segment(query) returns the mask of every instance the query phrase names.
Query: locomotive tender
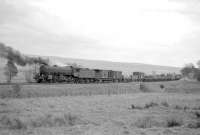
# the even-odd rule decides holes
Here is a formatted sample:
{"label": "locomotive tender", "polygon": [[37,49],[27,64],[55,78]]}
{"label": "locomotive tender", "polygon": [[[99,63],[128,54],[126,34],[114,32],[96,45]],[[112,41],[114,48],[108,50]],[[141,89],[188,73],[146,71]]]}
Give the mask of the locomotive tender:
{"label": "locomotive tender", "polygon": [[39,83],[44,82],[54,83],[59,82],[78,83],[86,83],[105,82],[120,82],[123,80],[123,76],[121,71],[106,70],[98,69],[80,68],[75,67],[71,66],[67,66],[61,67],[57,66],[41,65],[39,71],[39,73],[35,75],[34,79]]}

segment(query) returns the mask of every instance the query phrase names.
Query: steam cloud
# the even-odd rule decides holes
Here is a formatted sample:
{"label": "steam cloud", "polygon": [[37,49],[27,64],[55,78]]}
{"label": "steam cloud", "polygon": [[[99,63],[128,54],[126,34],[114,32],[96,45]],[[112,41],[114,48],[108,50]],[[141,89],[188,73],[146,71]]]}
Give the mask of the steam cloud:
{"label": "steam cloud", "polygon": [[28,63],[28,65],[35,64],[43,64],[48,65],[48,60],[43,59],[40,57],[32,57],[26,56],[22,54],[18,51],[10,47],[5,45],[2,43],[0,43],[0,57],[2,57],[8,60],[5,68],[5,75],[6,75],[8,79],[9,77],[8,81],[12,81],[11,80],[12,77],[17,75],[18,71],[16,66],[15,64],[19,65],[20,66],[26,66]]}
{"label": "steam cloud", "polygon": [[6,58],[8,60],[13,62],[17,64],[17,65],[24,66],[28,64],[46,64],[46,65],[48,64],[48,60],[43,59],[40,57],[29,57],[21,54],[19,51],[15,50],[12,48],[8,46],[6,46],[2,43],[0,43],[0,57]]}

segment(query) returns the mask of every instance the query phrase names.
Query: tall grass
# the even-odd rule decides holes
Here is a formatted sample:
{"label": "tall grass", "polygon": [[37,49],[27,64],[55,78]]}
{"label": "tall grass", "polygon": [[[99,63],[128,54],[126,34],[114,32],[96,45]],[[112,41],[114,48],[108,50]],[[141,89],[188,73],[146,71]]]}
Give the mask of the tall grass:
{"label": "tall grass", "polygon": [[[129,94],[139,92],[138,88],[133,85],[134,84],[116,83],[111,83],[109,84],[58,84],[60,85],[53,84],[49,84],[29,85],[23,85],[23,87],[19,85],[13,86],[13,87],[8,85],[2,86],[0,86],[0,96],[1,98],[12,97],[18,97],[22,98],[33,97],[50,97],[69,96],[83,96],[102,95],[107,95],[107,96],[123,94]],[[9,96],[12,95],[14,96]]]}
{"label": "tall grass", "polygon": [[15,85],[5,86],[4,89],[0,89],[0,98],[20,98],[22,93],[21,92],[22,86],[19,84],[13,84]]}
{"label": "tall grass", "polygon": [[83,121],[77,116],[70,113],[66,113],[62,115],[57,115],[45,114],[44,116],[40,116],[36,118],[28,119],[23,120],[23,118],[11,116],[9,115],[5,115],[0,118],[0,128],[16,130],[16,129],[25,130],[28,128],[48,127],[52,127],[69,126],[73,126],[79,124],[84,124],[84,121]]}
{"label": "tall grass", "polygon": [[11,117],[7,115],[6,115],[2,116],[2,117],[0,121],[2,127],[3,125],[3,128],[12,129],[25,129],[28,127],[26,125],[20,118],[16,117]]}

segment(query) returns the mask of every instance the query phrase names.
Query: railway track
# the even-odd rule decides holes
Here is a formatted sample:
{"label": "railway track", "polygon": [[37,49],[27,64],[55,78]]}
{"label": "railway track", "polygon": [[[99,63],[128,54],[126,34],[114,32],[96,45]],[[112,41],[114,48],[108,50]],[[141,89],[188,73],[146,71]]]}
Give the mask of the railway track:
{"label": "railway track", "polygon": [[[30,83],[25,82],[21,83],[0,83],[0,87],[2,85],[56,85],[71,84],[104,84],[108,83],[106,84],[111,83],[118,83],[116,82],[111,82],[97,83],[69,83],[65,82],[61,83],[35,83],[37,82]],[[122,83],[130,83],[128,82],[119,82]]]}
{"label": "railway track", "polygon": [[[34,82],[30,83],[26,82],[16,83],[0,83],[0,87],[2,85],[18,85],[16,84],[21,85],[57,85],[72,84],[102,84],[115,83],[113,84],[118,83],[125,83],[138,82],[139,84],[139,81],[124,81],[122,82],[104,82],[98,83],[100,82],[93,83],[95,82],[91,83],[93,82],[89,83],[76,83],[70,82],[72,83],[68,82],[64,82],[58,83],[60,82],[56,83],[47,83],[49,82],[44,83],[40,83]],[[170,80],[166,81],[142,81],[147,83],[150,82],[165,82],[174,81],[178,81],[176,80]]]}
{"label": "railway track", "polygon": [[[17,85],[15,84],[24,85],[41,85],[38,83],[28,83],[24,82],[22,83],[0,83],[0,85]],[[48,83],[48,85],[49,85],[49,84]]]}

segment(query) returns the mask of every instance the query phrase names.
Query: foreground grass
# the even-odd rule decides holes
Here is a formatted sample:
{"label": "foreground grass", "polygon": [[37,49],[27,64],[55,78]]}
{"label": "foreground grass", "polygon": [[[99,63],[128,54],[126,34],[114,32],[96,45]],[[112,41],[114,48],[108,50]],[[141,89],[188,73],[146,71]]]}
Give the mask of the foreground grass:
{"label": "foreground grass", "polygon": [[[12,99],[0,99],[0,134],[14,134],[12,135],[31,134],[35,135],[40,134],[46,135],[53,134],[63,135],[66,134],[77,134],[75,135],[84,134],[93,135],[97,134],[112,135],[141,134],[139,135],[150,134],[174,134],[179,135],[186,134],[188,135],[193,134],[197,134],[200,132],[199,123],[199,113],[200,99],[199,95],[174,93],[135,93],[137,94],[117,95],[113,95],[107,96],[103,95],[93,96],[76,96],[40,98]],[[176,106],[180,107],[178,110]]]}
{"label": "foreground grass", "polygon": [[0,97],[3,98],[16,97],[20,98],[41,97],[51,97],[70,96],[82,96],[101,95],[109,95],[126,94],[135,93],[139,92],[139,88],[138,83],[106,83],[104,84],[52,84],[43,84],[35,85],[37,84],[29,85],[22,85],[18,87],[14,85],[0,85]]}

